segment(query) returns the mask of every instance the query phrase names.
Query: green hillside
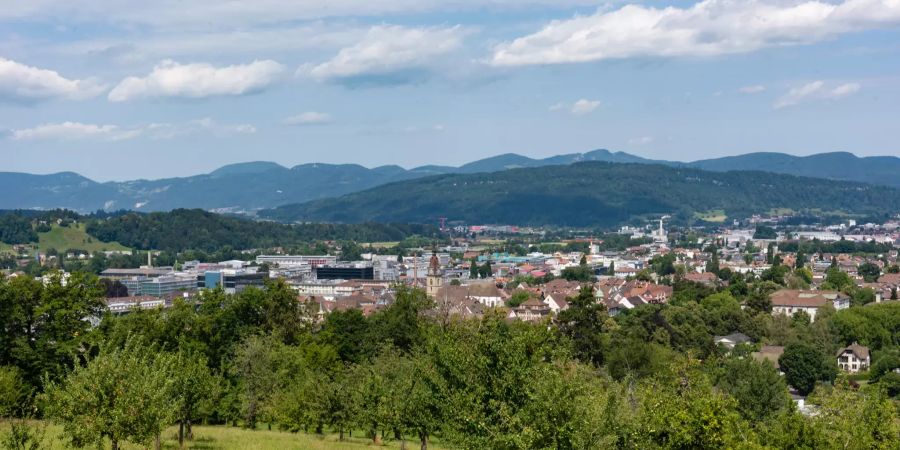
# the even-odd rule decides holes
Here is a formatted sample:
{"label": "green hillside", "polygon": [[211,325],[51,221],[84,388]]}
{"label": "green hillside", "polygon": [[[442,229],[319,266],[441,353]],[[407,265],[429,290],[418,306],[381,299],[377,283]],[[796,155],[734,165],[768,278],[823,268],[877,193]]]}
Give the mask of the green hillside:
{"label": "green hillside", "polygon": [[680,223],[694,222],[711,211],[723,212],[714,219],[739,218],[780,208],[819,214],[881,215],[900,211],[900,190],[850,182],[799,177],[760,172],[714,172],[658,165],[586,162],[570,165],[520,169],[485,174],[445,175],[394,183],[337,198],[285,206],[260,212],[261,217],[285,221],[323,221],[343,223],[370,221],[432,222],[441,217],[473,223],[506,223],[524,225],[611,226],[667,213]]}
{"label": "green hillside", "polygon": [[67,227],[61,227],[57,225],[53,225],[51,231],[42,233],[38,233],[39,238],[38,245],[41,250],[46,250],[51,248],[55,248],[61,252],[71,249],[76,249],[85,250],[89,252],[102,251],[125,251],[130,249],[117,242],[103,242],[87,234],[84,224],[71,224]]}

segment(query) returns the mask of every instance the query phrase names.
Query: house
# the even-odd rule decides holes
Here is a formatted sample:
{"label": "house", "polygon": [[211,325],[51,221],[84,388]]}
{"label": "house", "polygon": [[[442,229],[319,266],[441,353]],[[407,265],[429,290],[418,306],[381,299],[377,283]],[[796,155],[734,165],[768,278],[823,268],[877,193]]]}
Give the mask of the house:
{"label": "house", "polygon": [[566,299],[568,297],[563,293],[551,293],[544,298],[543,301],[551,310],[554,313],[558,313],[561,311],[568,309],[568,303]]}
{"label": "house", "polygon": [[791,316],[801,311],[806,313],[810,317],[810,321],[814,321],[818,309],[830,303],[836,311],[849,308],[850,304],[850,299],[847,295],[837,291],[820,291],[798,290],[782,289],[771,294],[770,299],[772,303],[772,314],[781,314]]}
{"label": "house", "polygon": [[759,362],[767,361],[772,364],[776,369],[780,369],[779,359],[784,352],[784,346],[776,346],[766,345],[761,348],[760,351],[751,353],[751,357],[755,360]]}
{"label": "house", "polygon": [[511,309],[507,317],[509,319],[516,319],[529,322],[538,322],[551,313],[551,308],[539,299],[533,298],[524,302],[517,307]]}
{"label": "house", "polygon": [[700,273],[696,272],[693,272],[685,274],[684,279],[692,282],[704,284],[709,286],[713,286],[717,283],[718,279],[715,273],[709,272],[704,272]]}
{"label": "house", "polygon": [[839,351],[837,355],[837,361],[841,370],[852,373],[856,373],[860,371],[867,371],[871,364],[870,352],[868,348],[855,342],[853,344]]}
{"label": "house", "polygon": [[753,343],[753,340],[748,336],[740,332],[736,332],[728,335],[722,336],[715,336],[714,339],[715,344],[724,346],[729,349],[733,349],[736,345],[748,343]]}

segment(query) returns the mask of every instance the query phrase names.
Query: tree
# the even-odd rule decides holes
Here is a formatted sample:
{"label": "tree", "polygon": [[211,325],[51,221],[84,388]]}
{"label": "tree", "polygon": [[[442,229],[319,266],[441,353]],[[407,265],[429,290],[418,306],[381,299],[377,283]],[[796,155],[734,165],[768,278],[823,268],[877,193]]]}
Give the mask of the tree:
{"label": "tree", "polygon": [[717,248],[713,247],[713,252],[711,257],[709,261],[708,260],[705,267],[705,271],[711,273],[718,275],[720,269],[720,265],[718,256],[718,252]]}
{"label": "tree", "polygon": [[783,379],[771,364],[758,362],[749,358],[739,359],[735,358],[725,361],[716,384],[737,400],[740,413],[745,419],[755,422],[764,421],[789,409],[791,401]]}
{"label": "tree", "polygon": [[265,405],[276,384],[275,363],[273,350],[278,347],[279,343],[270,338],[255,336],[250,336],[241,343],[236,350],[231,369],[232,375],[237,377],[239,381],[238,385],[242,412],[245,427],[254,429]]}
{"label": "tree", "polygon": [[20,369],[14,366],[2,366],[0,369],[0,418],[9,417],[22,414],[27,401],[31,393],[30,388],[25,381]]}
{"label": "tree", "polygon": [[580,261],[579,265],[582,266],[586,266],[587,264],[587,260],[586,255],[583,254],[580,259]]}
{"label": "tree", "polygon": [[785,374],[786,381],[802,395],[807,395],[812,392],[818,381],[832,381],[836,375],[836,370],[833,363],[826,361],[825,356],[810,345],[802,343],[788,344],[779,360],[779,366]]}
{"label": "tree", "polygon": [[491,265],[490,261],[486,261],[483,266],[479,269],[479,274],[481,278],[489,278],[493,276],[492,266]]}
{"label": "tree", "polygon": [[613,261],[610,261],[609,265],[606,272],[608,276],[615,276],[615,265]]}
{"label": "tree", "polygon": [[471,279],[477,279],[479,276],[479,269],[476,258],[472,258],[470,262],[470,274],[469,274]]}
{"label": "tree", "polygon": [[867,262],[858,266],[857,270],[858,274],[862,276],[867,283],[872,283],[877,281],[881,274],[881,268],[877,265],[871,262]]}
{"label": "tree", "polygon": [[172,417],[172,408],[169,404],[173,363],[171,356],[132,339],[124,348],[106,351],[84,365],[77,365],[61,384],[46,379],[45,410],[46,415],[63,426],[63,433],[74,447],[83,447],[91,444],[101,446],[104,439],[108,438],[112,443],[112,450],[118,450],[120,442],[127,441],[146,447],[159,434]]}
{"label": "tree", "polygon": [[895,449],[900,441],[900,424],[896,407],[890,399],[880,389],[866,389],[858,391],[852,388],[846,380],[839,380],[833,388],[818,390],[810,397],[810,402],[818,405],[818,412],[812,419],[814,424],[835,448],[870,449]]}
{"label": "tree", "polygon": [[777,234],[775,230],[771,227],[763,225],[757,225],[753,238],[755,240],[769,240],[777,238]]}
{"label": "tree", "polygon": [[825,281],[822,286],[823,289],[832,290],[843,290],[855,286],[854,281],[844,272],[835,266],[833,266],[826,271],[826,276]]}
{"label": "tree", "polygon": [[592,363],[598,366],[603,363],[603,351],[604,343],[603,326],[607,316],[604,305],[595,300],[592,287],[587,285],[582,287],[578,295],[569,299],[569,308],[559,313],[558,322],[559,331],[572,340],[576,356],[584,362]]}
{"label": "tree", "polygon": [[183,446],[186,430],[188,439],[193,439],[192,426],[193,421],[199,417],[201,408],[211,396],[214,380],[208,368],[206,358],[201,355],[182,350],[177,353],[174,361],[175,369],[172,375],[171,400],[174,407],[174,419],[179,423],[179,430],[178,435],[179,445]]}
{"label": "tree", "polygon": [[575,281],[588,282],[594,279],[593,271],[587,265],[581,265],[573,267],[566,267],[561,272],[561,277],[569,281]]}
{"label": "tree", "polygon": [[530,293],[524,290],[515,290],[506,303],[508,307],[516,307],[520,305],[531,298]]}

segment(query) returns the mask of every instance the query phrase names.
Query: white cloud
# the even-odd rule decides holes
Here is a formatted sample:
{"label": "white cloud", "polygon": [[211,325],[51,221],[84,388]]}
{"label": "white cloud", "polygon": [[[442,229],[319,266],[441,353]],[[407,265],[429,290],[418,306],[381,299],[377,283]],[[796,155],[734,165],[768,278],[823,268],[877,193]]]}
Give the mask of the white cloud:
{"label": "white cloud", "polygon": [[628,140],[628,144],[632,146],[637,146],[648,145],[654,142],[654,138],[651,136],[644,136],[640,137],[633,138]]}
{"label": "white cloud", "polygon": [[302,67],[297,72],[301,74],[305,73],[319,80],[348,79],[359,77],[405,77],[404,72],[427,71],[436,59],[460,48],[467,31],[460,26],[448,27],[431,27],[413,28],[391,25],[373,26],[360,41],[353,45],[343,48],[330,60],[310,68]]}
{"label": "white cloud", "polygon": [[754,94],[764,92],[766,89],[766,87],[762,85],[752,85],[748,86],[745,86],[738,89],[738,92],[745,94]]}
{"label": "white cloud", "polygon": [[118,102],[142,98],[172,97],[189,98],[202,98],[218,96],[236,96],[260,92],[278,79],[284,69],[282,65],[272,60],[263,60],[241,65],[233,65],[219,68],[205,63],[180,64],[170,60],[165,60],[154,67],[153,71],[145,77],[128,77],[118,84],[108,95],[109,101]]}
{"label": "white cloud", "polygon": [[579,116],[587,115],[595,111],[602,103],[598,100],[579,99],[573,103],[569,104],[561,102],[553,105],[548,108],[552,112],[565,110],[574,115]]}
{"label": "white cloud", "polygon": [[816,80],[790,89],[786,94],[777,99],[773,106],[776,110],[791,106],[797,105],[804,102],[816,100],[839,99],[854,94],[860,90],[861,86],[857,83],[847,83],[839,85],[835,87],[828,87],[824,81],[820,80]]}
{"label": "white cloud", "polygon": [[330,123],[332,121],[332,117],[330,114],[313,111],[310,111],[286,118],[281,122],[286,125],[317,125]]}
{"label": "white cloud", "polygon": [[122,127],[115,125],[108,125],[88,124],[76,122],[48,123],[29,128],[11,130],[10,136],[13,140],[26,141],[48,140],[55,141],[87,140],[108,141],[120,141],[132,139],[142,136],[149,139],[160,140],[172,139],[197,133],[203,132],[217,136],[229,136],[235,134],[256,133],[256,128],[249,124],[226,125],[220,124],[209,118],[204,118],[179,124],[165,123],[153,123],[145,125],[129,127]]}
{"label": "white cloud", "polygon": [[711,56],[747,52],[769,47],[812,43],[846,33],[883,27],[900,23],[900,0],[845,0],[836,4],[813,0],[705,0],[685,8],[673,7],[659,8],[630,4],[611,11],[601,10],[591,16],[577,16],[571,19],[553,21],[537,32],[496,46],[490,62],[500,66],[571,63],[638,57]]}
{"label": "white cloud", "polygon": [[0,99],[4,98],[27,102],[53,98],[72,99],[76,100],[90,98],[101,94],[106,88],[93,79],[86,79],[82,80],[65,78],[55,71],[25,65],[8,59],[0,58]]}
{"label": "white cloud", "polygon": [[59,140],[66,141],[71,140],[92,139],[112,141],[126,140],[136,137],[140,134],[140,130],[123,130],[114,125],[105,125],[87,124],[69,121],[61,123],[51,123],[43,124],[30,128],[12,130],[11,137],[15,140]]}

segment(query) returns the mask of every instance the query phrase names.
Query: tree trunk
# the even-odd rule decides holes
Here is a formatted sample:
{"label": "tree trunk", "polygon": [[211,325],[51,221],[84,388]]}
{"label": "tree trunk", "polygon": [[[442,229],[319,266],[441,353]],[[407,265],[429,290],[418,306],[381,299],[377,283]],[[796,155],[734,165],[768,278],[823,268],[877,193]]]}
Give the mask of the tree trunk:
{"label": "tree trunk", "polygon": [[183,448],[184,446],[184,440],[185,424],[183,420],[179,421],[179,430],[178,435],[179,447]]}
{"label": "tree trunk", "polygon": [[344,431],[343,426],[340,426],[339,429],[339,441],[343,441],[344,439]]}
{"label": "tree trunk", "polygon": [[193,441],[194,437],[193,432],[192,423],[190,419],[189,418],[186,422],[187,434],[187,438],[189,441]]}
{"label": "tree trunk", "polygon": [[419,435],[421,443],[421,450],[427,450],[427,440],[428,436],[426,433],[420,432]]}
{"label": "tree trunk", "polygon": [[156,437],[155,438],[154,446],[155,450],[161,450],[161,433],[157,433]]}
{"label": "tree trunk", "polygon": [[322,422],[318,422],[316,426],[316,428],[315,433],[318,435],[322,435],[323,433],[323,424]]}
{"label": "tree trunk", "polygon": [[111,439],[111,450],[118,450],[119,448],[118,441],[115,439]]}

